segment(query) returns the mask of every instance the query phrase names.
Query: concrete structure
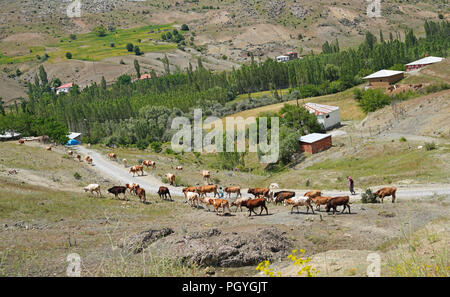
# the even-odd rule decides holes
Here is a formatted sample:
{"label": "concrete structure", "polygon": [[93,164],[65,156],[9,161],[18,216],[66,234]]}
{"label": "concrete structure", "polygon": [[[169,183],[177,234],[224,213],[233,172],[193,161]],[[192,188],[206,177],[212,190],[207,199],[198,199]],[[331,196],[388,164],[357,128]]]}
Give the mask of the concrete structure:
{"label": "concrete structure", "polygon": [[335,106],[324,105],[315,103],[307,103],[303,106],[311,113],[313,113],[316,115],[318,122],[322,125],[325,130],[328,130],[338,126],[340,126],[340,121],[341,123],[340,116],[339,107]]}
{"label": "concrete structure", "polygon": [[419,69],[425,66],[440,62],[444,60],[444,58],[430,56],[410,63],[405,65],[406,67],[406,71],[411,71],[417,69]]}
{"label": "concrete structure", "polygon": [[283,55],[281,56],[279,56],[276,58],[277,62],[285,62],[289,61],[290,57],[289,59],[289,56]]}
{"label": "concrete structure", "polygon": [[68,93],[73,86],[73,83],[68,83],[66,84],[59,86],[61,87],[56,88],[56,94],[64,93]]}
{"label": "concrete structure", "polygon": [[322,151],[326,150],[332,146],[332,136],[329,134],[314,133],[307,135],[299,138],[300,150],[306,153],[314,154],[319,152]]}
{"label": "concrete structure", "polygon": [[381,70],[377,72],[363,78],[369,81],[369,85],[375,87],[388,87],[388,86],[397,82],[404,78],[404,71],[382,70]]}

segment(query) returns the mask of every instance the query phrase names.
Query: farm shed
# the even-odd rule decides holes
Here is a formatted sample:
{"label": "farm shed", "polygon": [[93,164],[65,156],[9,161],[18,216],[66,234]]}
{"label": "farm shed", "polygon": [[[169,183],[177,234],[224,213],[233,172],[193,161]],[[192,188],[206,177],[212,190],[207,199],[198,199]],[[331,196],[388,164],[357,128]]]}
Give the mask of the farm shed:
{"label": "farm shed", "polygon": [[75,140],[79,142],[80,144],[81,142],[81,135],[83,134],[75,132],[70,132],[70,134],[66,136],[70,139],[68,140]]}
{"label": "farm shed", "polygon": [[59,86],[61,87],[56,88],[56,94],[64,93],[68,93],[73,86],[73,83],[66,83],[66,84]]}
{"label": "farm shed", "polygon": [[419,69],[428,65],[429,65],[440,62],[444,60],[444,58],[438,57],[430,56],[410,63],[405,65],[406,67],[406,71],[411,71],[417,69]]}
{"label": "farm shed", "polygon": [[397,82],[404,78],[404,71],[382,70],[381,70],[377,72],[363,78],[369,81],[369,85],[375,87],[388,87],[388,86]]}
{"label": "farm shed", "polygon": [[322,151],[326,150],[332,146],[332,136],[329,134],[313,133],[300,137],[299,140],[300,146],[300,150],[306,153],[314,154],[319,152]]}
{"label": "farm shed", "polygon": [[0,134],[0,141],[16,140],[19,139],[21,134],[20,133],[16,133],[11,131],[8,131],[3,134]]}
{"label": "farm shed", "polygon": [[289,59],[289,56],[283,55],[276,57],[277,62],[285,62],[289,61],[290,57]]}
{"label": "farm shed", "polygon": [[314,113],[316,116],[318,121],[323,127],[326,130],[336,127],[340,125],[340,116],[339,107],[320,104],[314,103],[307,103],[303,106],[311,113]]}

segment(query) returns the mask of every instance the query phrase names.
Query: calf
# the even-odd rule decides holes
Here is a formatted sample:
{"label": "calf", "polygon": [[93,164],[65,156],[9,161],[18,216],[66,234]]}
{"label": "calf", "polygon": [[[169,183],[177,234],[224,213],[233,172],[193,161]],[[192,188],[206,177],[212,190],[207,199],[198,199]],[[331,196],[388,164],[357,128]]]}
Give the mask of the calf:
{"label": "calf", "polygon": [[244,206],[248,208],[249,210],[249,216],[251,216],[251,212],[255,213],[256,216],[256,212],[254,210],[255,208],[260,207],[261,207],[261,210],[259,215],[261,215],[261,214],[264,208],[266,211],[266,215],[268,215],[268,210],[266,206],[266,200],[263,198],[258,198],[256,199],[249,199],[248,201],[244,201],[242,204],[242,206]]}
{"label": "calf", "polygon": [[101,196],[100,187],[100,185],[98,184],[89,184],[88,186],[84,187],[84,191],[87,192],[89,191],[92,195],[94,191],[95,192],[100,196]]}
{"label": "calf", "polygon": [[317,197],[311,198],[312,201],[315,205],[316,207],[317,208],[315,209],[320,211],[320,206],[323,205],[327,205],[327,203],[333,198],[331,197],[325,197],[319,196]]}
{"label": "calf", "polygon": [[375,197],[380,197],[382,204],[384,201],[384,197],[388,196],[392,196],[392,203],[394,203],[396,198],[396,192],[397,188],[395,187],[386,187],[380,189],[374,193]]}
{"label": "calf", "polygon": [[215,199],[214,198],[206,197],[200,197],[199,200],[200,203],[205,204],[207,210],[209,211],[209,205],[210,205],[214,204],[210,201]]}
{"label": "calf", "polygon": [[337,209],[337,206],[343,205],[344,207],[341,213],[343,213],[347,206],[349,215],[350,213],[349,196],[342,196],[340,197],[335,197],[329,200],[326,206],[326,211],[329,212],[332,207],[333,209],[333,213],[334,215]]}
{"label": "calf", "polygon": [[192,186],[194,187],[188,187],[182,188],[182,191],[184,195],[186,200],[185,202],[188,202],[187,193],[188,192],[196,192],[197,188],[198,187]]}
{"label": "calf", "polygon": [[291,215],[293,212],[293,208],[296,207],[297,209],[297,213],[299,212],[298,207],[301,206],[306,206],[307,208],[307,212],[308,214],[310,207],[314,215],[314,211],[313,208],[311,204],[311,199],[308,197],[294,197],[292,198],[286,199],[285,202],[288,205],[292,205],[291,211]]}
{"label": "calf", "polygon": [[186,195],[188,202],[190,206],[195,206],[195,202],[197,202],[196,208],[197,207],[198,209],[199,203],[199,199],[198,193],[192,192],[187,192]]}
{"label": "calf", "polygon": [[236,206],[236,211],[235,211],[236,213],[238,208],[240,208],[240,211],[242,211],[242,207],[243,203],[251,199],[250,197],[246,197],[244,198],[239,198],[232,202],[231,205],[232,206]]}
{"label": "calf", "polygon": [[108,189],[108,192],[115,195],[116,196],[114,197],[119,199],[118,195],[121,193],[124,195],[124,199],[126,196],[126,192],[127,188],[124,186],[113,186],[112,188]]}
{"label": "calf", "polygon": [[289,191],[279,191],[274,194],[275,202],[276,206],[278,203],[282,203],[285,199],[289,199],[290,198],[295,197],[295,192]]}
{"label": "calf", "polygon": [[231,193],[236,193],[236,198],[238,197],[242,197],[241,191],[241,187],[240,186],[237,186],[233,187],[226,187],[224,190],[224,192],[228,194],[228,198],[230,198],[231,197]]}
{"label": "calf", "polygon": [[164,200],[168,199],[167,198],[167,194],[170,198],[170,200],[172,200],[170,192],[168,188],[164,186],[161,186],[158,191],[159,192],[157,192],[160,198]]}

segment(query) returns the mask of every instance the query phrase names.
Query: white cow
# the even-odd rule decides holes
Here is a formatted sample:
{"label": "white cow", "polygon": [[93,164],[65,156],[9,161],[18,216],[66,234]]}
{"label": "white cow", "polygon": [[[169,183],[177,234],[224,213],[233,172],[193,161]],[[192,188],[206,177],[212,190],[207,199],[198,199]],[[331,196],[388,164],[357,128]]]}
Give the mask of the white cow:
{"label": "white cow", "polygon": [[85,192],[89,192],[88,191],[92,194],[94,192],[95,192],[99,195],[101,196],[100,185],[98,184],[89,184],[88,186],[84,187]]}
{"label": "white cow", "polygon": [[293,208],[296,207],[297,208],[297,212],[299,212],[298,207],[299,206],[306,206],[307,208],[307,212],[308,214],[310,207],[314,215],[314,211],[313,208],[311,204],[311,199],[308,197],[292,197],[294,198],[285,199],[284,201],[285,205],[292,205],[291,211],[291,215],[293,212]]}

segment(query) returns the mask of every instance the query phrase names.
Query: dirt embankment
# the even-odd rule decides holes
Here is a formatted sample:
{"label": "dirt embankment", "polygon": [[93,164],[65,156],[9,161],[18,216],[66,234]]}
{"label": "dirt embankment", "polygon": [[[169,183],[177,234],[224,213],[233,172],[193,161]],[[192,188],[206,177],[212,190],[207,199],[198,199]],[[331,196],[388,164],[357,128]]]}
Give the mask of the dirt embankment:
{"label": "dirt embankment", "polygon": [[433,137],[450,138],[450,90],[446,90],[440,92],[417,98],[393,104],[368,115],[360,124],[358,128],[365,133],[374,132],[382,132],[383,134],[410,135],[426,136]]}

